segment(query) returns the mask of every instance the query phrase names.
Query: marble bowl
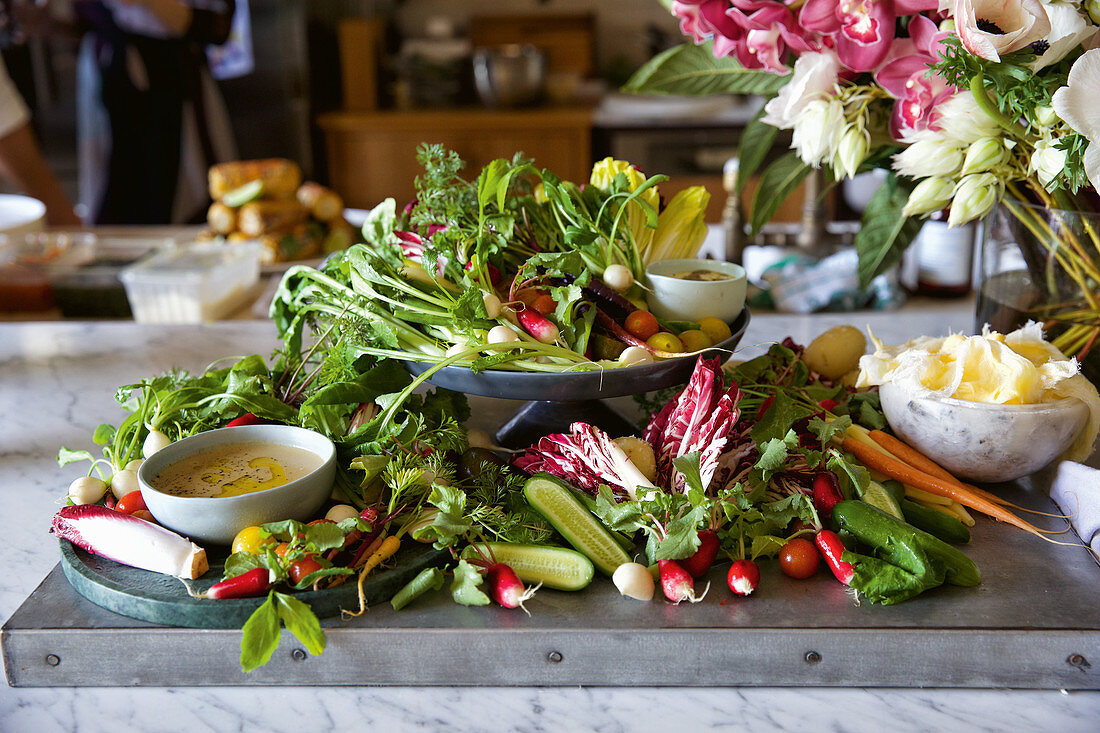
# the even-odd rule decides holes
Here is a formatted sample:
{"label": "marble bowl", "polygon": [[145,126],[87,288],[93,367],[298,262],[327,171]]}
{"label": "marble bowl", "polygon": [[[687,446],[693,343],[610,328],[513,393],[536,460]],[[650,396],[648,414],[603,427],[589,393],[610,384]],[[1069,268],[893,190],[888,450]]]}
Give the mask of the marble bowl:
{"label": "marble bowl", "polygon": [[[171,444],[144,461],[138,471],[138,481],[146,506],[158,523],[198,542],[228,545],[239,531],[245,527],[288,519],[310,520],[330,495],[336,472],[336,450],[331,440],[311,430],[285,425],[249,425],[218,429],[193,435]],[[200,451],[219,445],[246,442],[278,443],[306,450],[322,458],[322,465],[303,477],[274,488],[233,497],[216,498],[176,496],[158,491],[150,483],[164,468]]]}
{"label": "marble bowl", "polygon": [[881,405],[892,432],[958,477],[980,482],[998,482],[1015,480],[1036,472],[1052,462],[1068,448],[1086,425],[1089,409],[1079,400],[1065,399],[1054,402],[1025,405],[988,404],[938,396],[934,393],[917,394],[912,389],[892,383],[885,383],[880,388]]}
{"label": "marble bowl", "polygon": [[[696,321],[706,317],[715,317],[729,324],[741,313],[746,298],[747,278],[744,268],[734,263],[700,258],[663,260],[651,264],[645,269],[650,290],[647,294],[647,303],[655,317],[667,320]],[[729,279],[710,281],[694,281],[671,277],[673,273],[696,270],[697,269],[711,270],[728,275]]]}

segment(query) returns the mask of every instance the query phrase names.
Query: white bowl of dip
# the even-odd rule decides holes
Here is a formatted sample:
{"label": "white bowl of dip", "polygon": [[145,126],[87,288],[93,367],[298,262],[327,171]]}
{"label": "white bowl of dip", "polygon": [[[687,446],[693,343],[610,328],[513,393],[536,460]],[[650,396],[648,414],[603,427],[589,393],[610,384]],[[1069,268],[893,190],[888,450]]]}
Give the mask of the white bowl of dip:
{"label": "white bowl of dip", "polygon": [[715,317],[729,324],[741,313],[745,303],[747,282],[745,270],[735,263],[700,258],[663,260],[651,264],[645,269],[650,290],[647,294],[647,303],[656,318],[666,320],[697,321],[706,317]]}
{"label": "white bowl of dip", "polygon": [[[146,459],[138,469],[138,482],[147,508],[161,525],[201,542],[228,545],[239,531],[245,527],[289,519],[304,521],[311,519],[330,495],[336,472],[336,451],[332,440],[311,430],[285,425],[249,425],[223,428],[196,434],[171,444]],[[254,450],[256,465],[247,465],[247,452]],[[285,483],[280,483],[279,471],[285,474]]]}
{"label": "white bowl of dip", "polygon": [[944,397],[934,392],[917,390],[892,382],[880,385],[881,406],[892,431],[900,438],[958,477],[981,482],[1000,482],[1018,479],[1044,468],[1066,451],[1085,427],[1090,412],[1084,402],[1070,398],[1034,404],[994,404]]}

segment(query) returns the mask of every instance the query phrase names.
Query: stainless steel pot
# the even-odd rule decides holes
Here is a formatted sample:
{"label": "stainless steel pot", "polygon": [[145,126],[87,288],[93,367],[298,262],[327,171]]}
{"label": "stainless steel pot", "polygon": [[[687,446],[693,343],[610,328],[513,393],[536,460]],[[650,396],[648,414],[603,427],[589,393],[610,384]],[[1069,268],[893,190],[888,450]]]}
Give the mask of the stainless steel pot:
{"label": "stainless steel pot", "polygon": [[484,104],[489,107],[518,107],[536,104],[541,101],[544,92],[547,72],[546,54],[534,46],[526,45],[509,45],[477,49],[473,57],[475,83],[478,94]]}

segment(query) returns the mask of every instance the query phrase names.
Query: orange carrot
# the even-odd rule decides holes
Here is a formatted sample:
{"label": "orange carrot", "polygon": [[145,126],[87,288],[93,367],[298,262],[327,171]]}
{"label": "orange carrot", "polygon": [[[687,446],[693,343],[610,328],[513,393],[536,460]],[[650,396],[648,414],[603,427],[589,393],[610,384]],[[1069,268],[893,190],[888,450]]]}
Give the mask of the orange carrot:
{"label": "orange carrot", "polygon": [[1064,518],[1064,515],[1046,513],[1024,508],[972,484],[961,481],[922,453],[891,434],[876,429],[869,431],[870,439],[902,461],[929,475],[949,482],[980,497],[999,505],[1034,514]]}
{"label": "orange carrot", "polygon": [[880,430],[875,429],[868,432],[871,439],[887,450],[899,459],[919,470],[931,476],[947,481],[1000,505],[1010,505],[1007,501],[975,486],[963,482],[922,453],[896,437]]}
{"label": "orange carrot", "polygon": [[844,449],[852,453],[869,468],[873,468],[902,482],[929,492],[950,498],[972,509],[1046,539],[1043,535],[1061,533],[1057,531],[1041,529],[1018,517],[1001,506],[960,486],[928,474],[903,462],[896,458],[851,437],[845,437],[842,444]]}

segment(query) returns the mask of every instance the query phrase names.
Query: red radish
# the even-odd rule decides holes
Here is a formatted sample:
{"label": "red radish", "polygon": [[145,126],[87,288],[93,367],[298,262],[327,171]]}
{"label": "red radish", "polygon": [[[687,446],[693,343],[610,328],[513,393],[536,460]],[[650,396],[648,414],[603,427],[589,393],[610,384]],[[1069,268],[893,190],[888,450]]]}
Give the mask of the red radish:
{"label": "red radish", "polygon": [[698,579],[706,575],[716,557],[719,547],[718,535],[713,531],[708,529],[697,532],[701,544],[692,556],[678,561],[681,567],[691,574],[693,578]]}
{"label": "red radish", "polygon": [[264,424],[266,421],[250,412],[247,412],[242,415],[228,422],[226,426],[230,427],[250,425],[260,424]]}
{"label": "red radish", "polygon": [[517,314],[520,324],[528,333],[541,343],[548,344],[554,343],[559,337],[558,327],[548,319],[538,313],[531,306],[520,310]]}
{"label": "red radish", "polygon": [[489,566],[485,573],[491,598],[504,608],[522,608],[526,613],[527,611],[523,604],[532,597],[539,586],[527,589],[511,567],[503,563],[496,563]]}
{"label": "red radish", "polygon": [[830,530],[822,530],[815,536],[815,544],[826,563],[838,581],[846,585],[850,585],[854,572],[854,566],[850,563],[841,560],[845,547],[838,534]]}
{"label": "red radish", "polygon": [[[486,267],[490,280],[490,284],[494,286],[498,284],[500,280],[500,270],[493,265],[488,263],[487,262]],[[472,260],[467,262],[463,269],[468,272],[474,270],[474,264]]]}
{"label": "red radish", "polygon": [[55,535],[72,543],[91,553],[131,566],[184,578],[194,579],[205,573],[209,568],[205,550],[183,537],[160,526],[111,509],[92,504],[64,507],[54,515],[52,530]]}
{"label": "red radish", "polygon": [[203,594],[195,596],[211,599],[221,599],[244,598],[261,595],[267,592],[273,584],[275,579],[274,573],[266,568],[258,567],[232,578],[227,579],[215,584]]}
{"label": "red radish", "polygon": [[754,561],[746,559],[734,561],[729,570],[727,576],[727,582],[730,589],[734,594],[745,596],[749,595],[757,588],[760,578],[760,570]]}
{"label": "red radish", "polygon": [[818,402],[819,406],[826,412],[830,412],[840,404],[837,401],[829,399],[825,399]]}
{"label": "red radish", "polygon": [[676,561],[668,560],[659,560],[658,564],[661,588],[667,599],[677,604],[683,601],[688,601],[692,603],[696,603],[702,600],[706,594],[706,589],[702,596],[696,597],[695,595],[692,576]]}
{"label": "red radish", "polygon": [[148,510],[141,492],[142,491],[138,490],[127,493],[119,500],[116,506],[116,510],[126,514],[133,514],[139,510]]}
{"label": "red radish", "polygon": [[359,517],[369,524],[373,525],[378,519],[379,513],[376,507],[366,507],[360,512]]}
{"label": "red radish", "polygon": [[814,478],[812,488],[812,499],[819,516],[823,519],[831,517],[834,506],[843,499],[836,476],[832,471],[820,471]]}

